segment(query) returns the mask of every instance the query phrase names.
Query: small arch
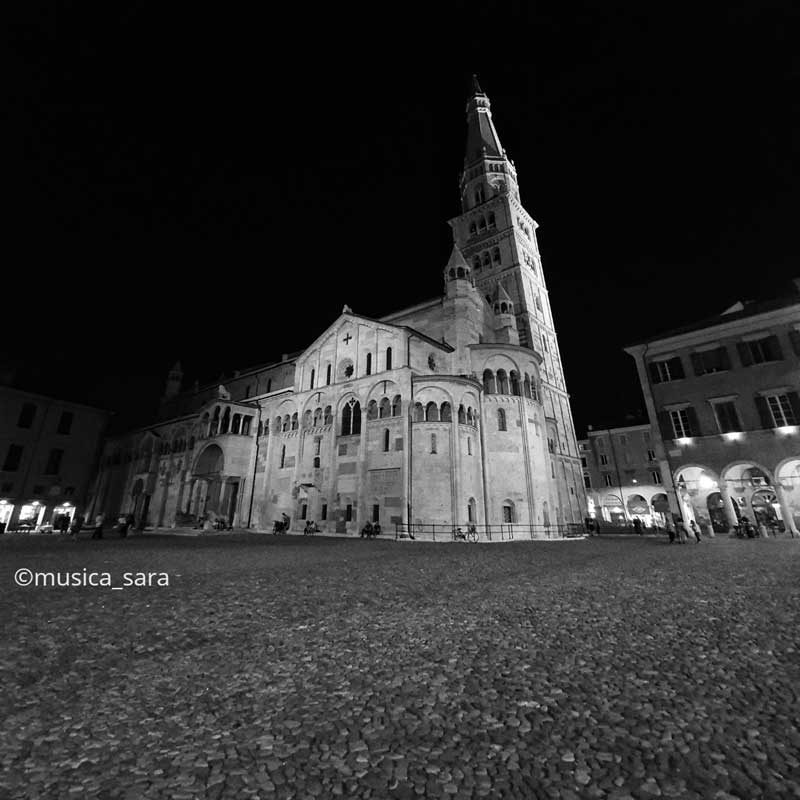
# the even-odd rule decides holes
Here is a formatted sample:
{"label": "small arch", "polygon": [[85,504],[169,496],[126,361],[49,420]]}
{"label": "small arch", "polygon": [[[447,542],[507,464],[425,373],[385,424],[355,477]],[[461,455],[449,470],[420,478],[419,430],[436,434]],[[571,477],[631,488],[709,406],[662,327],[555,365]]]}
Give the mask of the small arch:
{"label": "small arch", "polygon": [[392,416],[390,403],[389,398],[385,397],[380,401],[378,414],[379,418],[386,418]]}
{"label": "small arch", "polygon": [[494,212],[490,212],[488,216],[488,227],[491,228],[495,228],[496,226],[496,218]]}
{"label": "small arch", "polygon": [[479,256],[475,256],[473,260],[473,267],[475,271],[479,271],[481,268],[481,260]]}
{"label": "small arch", "polygon": [[509,388],[507,375],[504,370],[500,369],[497,373],[497,390],[499,394],[509,394]]}
{"label": "small arch", "polygon": [[298,415],[296,411],[292,416],[291,419],[291,430],[297,430],[298,428]]}
{"label": "small arch", "polygon": [[378,418],[378,404],[374,399],[369,402],[367,408],[367,420],[369,421],[374,420]]}
{"label": "small arch", "polygon": [[315,376],[315,369],[311,368],[309,388],[313,389],[314,388]]}
{"label": "small arch", "polygon": [[332,408],[330,405],[325,407],[324,414],[324,425],[332,424],[333,420],[332,412]]}
{"label": "small arch", "polygon": [[326,368],[326,385],[330,385],[331,381],[331,374],[332,368],[331,364],[328,364]]}
{"label": "small arch", "polygon": [[322,411],[321,407],[317,407],[314,412],[313,415],[312,423],[314,427],[319,427],[322,423]]}
{"label": "small arch", "polygon": [[291,423],[291,419],[288,414],[283,417],[282,431],[287,433],[290,429]]}
{"label": "small arch", "polygon": [[267,384],[266,392],[268,393],[271,392],[272,386],[272,379],[268,379]]}
{"label": "small arch", "polygon": [[440,413],[440,420],[443,422],[452,422],[452,408],[450,402],[445,402],[441,404]]}
{"label": "small arch", "polygon": [[504,313],[503,314],[507,313],[508,309],[508,307],[506,302],[502,302],[500,305],[500,313]]}
{"label": "small arch", "polygon": [[494,394],[496,391],[496,385],[495,376],[492,371],[487,369],[483,374],[483,386],[485,394]]}
{"label": "small arch", "polygon": [[285,464],[286,451],[286,447],[284,444],[281,448],[280,462],[279,467],[280,469],[284,468]]}
{"label": "small arch", "polygon": [[421,422],[425,420],[425,411],[421,403],[418,402],[413,405],[413,422]]}
{"label": "small arch", "polygon": [[392,370],[392,348],[387,346],[385,357],[385,370]]}
{"label": "small arch", "polygon": [[495,264],[500,264],[501,261],[500,250],[497,246],[492,251],[492,259]]}
{"label": "small arch", "polygon": [[525,398],[532,398],[531,391],[531,382],[530,377],[526,372],[525,374],[523,384],[523,390]]}
{"label": "small arch", "polygon": [[472,441],[471,437],[467,437],[467,454],[471,456],[472,454]]}
{"label": "small arch", "polygon": [[425,421],[439,421],[439,410],[437,405],[433,402],[429,402],[425,409]]}
{"label": "small arch", "polygon": [[231,426],[231,433],[236,434],[240,433],[241,419],[241,414],[237,413],[233,415]]}
{"label": "small arch", "polygon": [[510,373],[510,382],[511,394],[516,396],[520,396],[520,386],[519,375],[514,369]]}
{"label": "small arch", "polygon": [[231,410],[230,407],[226,407],[224,414],[223,414],[220,426],[220,433],[224,434],[228,432],[230,427]]}
{"label": "small arch", "polygon": [[259,437],[263,435],[264,433],[264,424],[260,421],[259,420],[258,429],[258,435]]}
{"label": "small arch", "polygon": [[473,221],[474,222],[470,223],[469,230],[471,236],[476,236],[478,232],[477,229],[476,223]]}
{"label": "small arch", "polygon": [[514,502],[508,499],[503,501],[502,508],[503,523],[507,524],[516,522],[516,515]]}
{"label": "small arch", "polygon": [[385,429],[383,435],[383,451],[388,452],[390,448],[390,433],[389,429]]}
{"label": "small arch", "polygon": [[366,359],[366,375],[371,375],[372,371],[372,354],[367,352]]}
{"label": "small arch", "polygon": [[312,420],[312,412],[309,408],[304,412],[303,419],[303,428],[307,428],[311,426]]}
{"label": "small arch", "polygon": [[402,413],[402,401],[400,395],[396,395],[392,400],[391,411],[391,417],[400,416]]}
{"label": "small arch", "polygon": [[459,278],[463,278],[465,277],[465,273],[463,267],[458,267],[458,268],[456,272],[456,276]]}
{"label": "small arch", "polygon": [[491,260],[490,256],[488,252],[486,252],[482,254],[482,266],[485,267],[491,267]]}
{"label": "small arch", "polygon": [[472,407],[468,407],[467,412],[467,424],[474,426],[476,425],[476,418],[474,413]]}
{"label": "small arch", "polygon": [[471,496],[468,501],[467,508],[467,518],[469,523],[474,523],[477,521],[476,514],[476,510],[477,508],[475,499]]}
{"label": "small arch", "polygon": [[437,454],[437,438],[435,434],[431,434],[430,453],[433,454]]}
{"label": "small arch", "polygon": [[464,407],[462,403],[459,407],[457,414],[458,422],[462,424],[466,424],[466,412]]}
{"label": "small arch", "polygon": [[497,410],[498,431],[507,431],[507,424],[506,415],[504,409],[501,408]]}
{"label": "small arch", "polygon": [[453,279],[457,278],[456,277],[456,274],[455,269],[451,268],[448,273],[450,278]]}

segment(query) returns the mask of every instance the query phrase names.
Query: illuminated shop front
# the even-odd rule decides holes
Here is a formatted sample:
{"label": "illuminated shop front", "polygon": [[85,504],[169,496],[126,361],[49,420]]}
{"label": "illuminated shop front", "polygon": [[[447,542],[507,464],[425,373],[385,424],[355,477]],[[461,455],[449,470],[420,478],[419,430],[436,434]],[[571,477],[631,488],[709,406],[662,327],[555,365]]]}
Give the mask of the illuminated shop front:
{"label": "illuminated shop front", "polygon": [[13,514],[15,506],[6,499],[0,499],[0,526],[4,531],[7,527],[10,519]]}
{"label": "illuminated shop front", "polygon": [[32,501],[31,503],[22,505],[17,522],[17,527],[38,528],[41,524],[45,513],[46,507],[38,501]]}

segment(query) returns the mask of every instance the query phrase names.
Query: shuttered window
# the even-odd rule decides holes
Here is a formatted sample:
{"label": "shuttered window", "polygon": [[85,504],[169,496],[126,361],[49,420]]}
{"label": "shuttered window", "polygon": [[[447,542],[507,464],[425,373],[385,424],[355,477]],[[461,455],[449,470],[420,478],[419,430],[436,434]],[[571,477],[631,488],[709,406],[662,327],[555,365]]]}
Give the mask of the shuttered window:
{"label": "shuttered window", "polygon": [[724,371],[730,369],[730,361],[727,350],[723,345],[715,349],[701,352],[692,353],[691,357],[694,373],[698,376]]}
{"label": "shuttered window", "polygon": [[741,431],[741,427],[738,416],[735,403],[731,402],[722,402],[713,404],[720,432],[724,433]]}
{"label": "shuttered window", "polygon": [[649,366],[651,379],[653,383],[660,383],[667,382],[684,378],[685,374],[680,357],[677,356],[670,359],[650,362]]}
{"label": "shuttered window", "polygon": [[760,339],[737,343],[737,349],[743,366],[746,366],[780,360],[783,358],[781,347],[777,335],[772,335]]}

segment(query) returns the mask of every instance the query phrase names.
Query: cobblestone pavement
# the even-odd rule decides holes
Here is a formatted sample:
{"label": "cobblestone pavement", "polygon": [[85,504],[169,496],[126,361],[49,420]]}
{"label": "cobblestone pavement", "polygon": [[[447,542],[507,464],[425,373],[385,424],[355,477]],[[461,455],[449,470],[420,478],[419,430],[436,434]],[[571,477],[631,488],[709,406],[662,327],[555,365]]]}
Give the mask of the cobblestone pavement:
{"label": "cobblestone pavement", "polygon": [[[798,652],[800,540],[733,540],[722,538],[681,546],[651,539],[487,546],[221,534],[197,539],[153,536],[74,542],[58,537],[0,536],[0,609],[4,631],[0,653],[0,797],[21,798],[455,798],[674,798],[719,800],[800,797],[800,658]],[[108,571],[119,584],[125,571],[168,572],[171,586],[112,588],[17,588],[12,577],[20,566],[40,571]]]}

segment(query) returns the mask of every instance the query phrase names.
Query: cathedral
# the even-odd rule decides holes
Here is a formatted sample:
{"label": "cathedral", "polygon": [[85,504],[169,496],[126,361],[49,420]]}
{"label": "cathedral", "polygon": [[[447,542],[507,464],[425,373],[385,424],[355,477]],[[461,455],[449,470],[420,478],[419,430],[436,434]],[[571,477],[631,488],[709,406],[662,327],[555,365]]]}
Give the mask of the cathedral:
{"label": "cathedral", "polygon": [[466,152],[460,181],[461,213],[449,221],[455,242],[443,272],[444,295],[376,319],[344,307],[338,319],[301,352],[269,365],[235,373],[225,384],[183,390],[180,364],[170,371],[157,422],[107,441],[87,513],[133,514],[141,525],[168,527],[222,522],[237,527],[271,531],[274,521],[289,518],[289,529],[300,532],[309,519],[323,532],[356,535],[367,521],[380,523],[387,533],[415,526],[511,526],[544,535],[584,519],[586,504],[581,464],[536,234],[537,225],[521,203],[515,166],[501,145],[487,98],[475,78],[467,108]]}

